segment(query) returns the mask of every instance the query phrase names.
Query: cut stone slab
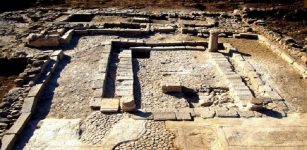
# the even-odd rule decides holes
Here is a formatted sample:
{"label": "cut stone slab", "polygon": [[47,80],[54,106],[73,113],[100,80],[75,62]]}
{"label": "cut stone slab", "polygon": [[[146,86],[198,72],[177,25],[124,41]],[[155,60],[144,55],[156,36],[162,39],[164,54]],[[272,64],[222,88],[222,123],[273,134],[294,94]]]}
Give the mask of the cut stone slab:
{"label": "cut stone slab", "polygon": [[131,118],[137,120],[153,120],[154,118],[153,119],[153,114],[150,112],[138,111],[131,115]]}
{"label": "cut stone slab", "polygon": [[1,150],[8,150],[12,149],[13,146],[15,142],[17,137],[16,134],[6,134],[8,135],[4,135],[2,139],[2,141]]}
{"label": "cut stone slab", "polygon": [[239,116],[243,118],[250,118],[255,116],[254,112],[252,111],[238,111]]}
{"label": "cut stone slab", "polygon": [[185,108],[181,108],[176,111],[179,112],[190,113],[191,117],[195,117],[195,113],[193,108],[189,108],[187,107]]}
{"label": "cut stone slab", "polygon": [[189,121],[193,119],[192,118],[190,114],[191,113],[185,112],[178,112],[174,113],[176,114],[176,119],[181,121],[181,120],[185,121]]}
{"label": "cut stone slab", "polygon": [[23,129],[27,123],[30,118],[31,114],[32,113],[22,113],[19,117],[15,122],[13,126],[5,133],[10,134],[20,134]]}
{"label": "cut stone slab", "polygon": [[119,99],[115,98],[103,98],[100,103],[100,111],[106,113],[117,113],[119,110]]}
{"label": "cut stone slab", "polygon": [[32,97],[28,97],[24,99],[24,101],[21,111],[21,113],[30,113],[34,112],[36,106],[36,102],[37,102],[36,98]]}
{"label": "cut stone slab", "polygon": [[232,110],[226,110],[228,111],[222,110],[218,110],[217,109],[216,114],[218,117],[227,118],[235,118],[239,117],[239,116],[237,112],[238,111]]}
{"label": "cut stone slab", "polygon": [[154,120],[159,121],[174,120],[176,120],[176,116],[175,112],[155,112],[153,113],[154,117]]}
{"label": "cut stone slab", "polygon": [[31,88],[28,94],[28,97],[38,97],[41,93],[43,86],[43,84],[37,84]]}
{"label": "cut stone slab", "polygon": [[252,98],[251,101],[252,104],[259,105],[263,105],[264,101],[263,99],[259,98]]}
{"label": "cut stone slab", "polygon": [[120,100],[121,104],[121,108],[123,112],[130,112],[135,111],[136,107],[135,103],[134,98],[133,96],[124,96],[123,98],[122,96]]}
{"label": "cut stone slab", "polygon": [[176,81],[174,82],[175,81],[165,80],[161,82],[162,90],[163,93],[176,92],[182,92],[182,88],[180,83]]}

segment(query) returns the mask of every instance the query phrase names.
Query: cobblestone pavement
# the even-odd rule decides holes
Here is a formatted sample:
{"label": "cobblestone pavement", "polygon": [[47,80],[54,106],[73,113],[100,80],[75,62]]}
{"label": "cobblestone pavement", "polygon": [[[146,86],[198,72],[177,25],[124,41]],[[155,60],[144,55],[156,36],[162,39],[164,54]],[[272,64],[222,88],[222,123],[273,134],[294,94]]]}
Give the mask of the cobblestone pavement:
{"label": "cobblestone pavement", "polygon": [[91,115],[81,122],[80,129],[80,138],[82,142],[89,144],[94,144],[94,145],[99,143],[109,131],[112,127],[115,124],[122,118],[122,114],[108,115],[99,112],[95,112],[91,114]]}
{"label": "cobblestone pavement", "polygon": [[175,134],[166,129],[165,123],[163,122],[151,121],[147,121],[146,124],[146,130],[145,132],[138,140],[125,143],[121,144],[113,149],[118,150],[139,150],[150,149],[169,150],[175,150],[174,143]]}

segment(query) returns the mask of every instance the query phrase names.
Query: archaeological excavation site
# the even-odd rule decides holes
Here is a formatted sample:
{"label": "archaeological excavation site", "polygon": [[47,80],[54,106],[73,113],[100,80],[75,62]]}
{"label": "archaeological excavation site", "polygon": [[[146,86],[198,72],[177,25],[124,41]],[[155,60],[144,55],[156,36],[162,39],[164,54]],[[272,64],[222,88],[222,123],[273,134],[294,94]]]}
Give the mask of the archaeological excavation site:
{"label": "archaeological excavation site", "polygon": [[215,0],[157,0],[153,1],[133,0],[27,0],[23,2],[12,0],[8,2],[1,2],[0,14],[0,150],[78,150],[253,150],[307,150],[307,0]]}

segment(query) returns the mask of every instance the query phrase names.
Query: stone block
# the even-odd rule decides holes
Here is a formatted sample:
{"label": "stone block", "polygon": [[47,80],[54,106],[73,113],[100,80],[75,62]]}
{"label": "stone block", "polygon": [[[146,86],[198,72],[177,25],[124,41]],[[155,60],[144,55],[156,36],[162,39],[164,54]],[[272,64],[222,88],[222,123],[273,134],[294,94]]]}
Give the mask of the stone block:
{"label": "stone block", "polygon": [[124,80],[120,82],[118,82],[118,86],[125,86],[123,85],[128,86],[133,86],[134,82],[133,80]]}
{"label": "stone block", "polygon": [[295,61],[295,59],[285,52],[282,52],[280,56],[281,56],[281,58],[290,64],[293,64]]}
{"label": "stone block", "polygon": [[172,120],[176,120],[176,116],[175,112],[154,112],[153,114],[155,122],[156,121],[165,121]]}
{"label": "stone block", "polygon": [[51,57],[56,56],[60,61],[64,56],[64,54],[62,50],[55,50],[51,55]]}
{"label": "stone block", "polygon": [[264,103],[264,99],[258,98],[252,98],[251,101],[252,104],[259,105],[263,105]]}
{"label": "stone block", "polygon": [[239,116],[243,118],[250,118],[255,116],[254,112],[252,111],[238,111]]}
{"label": "stone block", "polygon": [[60,43],[63,44],[69,44],[72,38],[74,31],[74,29],[72,29],[68,31],[60,38]]}
{"label": "stone block", "polygon": [[253,95],[249,89],[247,90],[237,90],[233,92],[235,93],[231,93],[231,95],[238,96],[238,97],[241,96],[248,96],[253,97]]}
{"label": "stone block", "polygon": [[120,75],[122,76],[117,76],[116,79],[118,81],[129,80],[133,80],[133,76],[130,75],[126,76]]}
{"label": "stone block", "polygon": [[271,99],[276,101],[283,100],[283,98],[275,91],[266,91],[264,94],[265,98],[266,97],[272,98]]}
{"label": "stone block", "polygon": [[135,103],[134,98],[133,96],[124,96],[120,98],[121,108],[123,112],[130,112],[135,111],[136,107]]}
{"label": "stone block", "polygon": [[5,133],[8,134],[20,134],[22,130],[23,130],[31,116],[31,113],[22,113],[14,123],[12,127]]}
{"label": "stone block", "polygon": [[150,112],[136,111],[138,112],[136,112],[130,116],[132,117],[130,118],[137,120],[153,120],[154,118],[152,113]]}
{"label": "stone block", "polygon": [[255,78],[251,78],[250,80],[253,88],[257,90],[259,87],[260,86],[264,85],[263,79],[262,81],[259,77]]}
{"label": "stone block", "polygon": [[167,33],[174,32],[177,30],[175,28],[171,27],[161,27],[153,29],[156,31],[154,32]]}
{"label": "stone block", "polygon": [[100,98],[91,98],[90,101],[90,105],[89,103],[90,108],[95,110],[100,108],[100,105],[102,98],[98,97]]}
{"label": "stone block", "polygon": [[37,98],[33,97],[26,97],[24,100],[21,111],[21,113],[33,113],[35,110],[36,104],[37,102]]}
{"label": "stone block", "polygon": [[191,113],[185,112],[178,112],[174,113],[176,114],[176,119],[182,121],[188,121],[192,120],[192,118],[190,114]]}
{"label": "stone block", "polygon": [[264,106],[262,105],[257,105],[253,104],[249,106],[248,109],[248,110],[252,111],[256,111],[264,109]]}
{"label": "stone block", "polygon": [[268,91],[273,91],[273,89],[268,85],[262,85],[258,87],[259,92],[264,93]]}
{"label": "stone block", "polygon": [[214,109],[208,108],[203,108],[203,111],[201,111],[200,117],[205,118],[203,119],[213,118],[215,115],[216,114]]}
{"label": "stone block", "polygon": [[233,110],[226,110],[228,111],[222,110],[218,110],[216,111],[216,115],[217,117],[226,118],[235,118],[239,117],[239,115],[237,111]]}
{"label": "stone block", "polygon": [[162,81],[161,85],[162,89],[163,94],[164,93],[175,92],[182,92],[182,88],[181,84],[175,81],[175,82],[166,81]]}
{"label": "stone block", "polygon": [[32,87],[31,88],[28,94],[28,97],[35,97],[36,98],[40,96],[44,86],[42,85],[44,84],[37,84]]}
{"label": "stone block", "polygon": [[102,98],[100,104],[100,111],[104,113],[117,113],[119,110],[120,103],[119,99],[115,98]]}
{"label": "stone block", "polygon": [[15,134],[7,134],[3,136],[1,143],[1,150],[10,150],[12,149],[17,138],[17,135]]}
{"label": "stone block", "polygon": [[181,108],[176,111],[179,112],[190,113],[191,117],[195,117],[195,113],[193,108],[192,108],[184,107],[186,108]]}
{"label": "stone block", "polygon": [[116,89],[115,96],[116,94],[116,97],[131,96],[133,95],[133,89]]}
{"label": "stone block", "polygon": [[305,65],[297,63],[298,62],[294,62],[293,64],[294,68],[302,74],[304,74],[304,73],[307,69],[307,67]]}
{"label": "stone block", "polygon": [[38,48],[43,47],[55,47],[60,45],[60,39],[59,35],[48,35],[50,36],[40,37],[27,42],[28,47],[29,46]]}
{"label": "stone block", "polygon": [[142,52],[146,52],[151,51],[152,48],[150,47],[131,47],[129,48],[133,51]]}

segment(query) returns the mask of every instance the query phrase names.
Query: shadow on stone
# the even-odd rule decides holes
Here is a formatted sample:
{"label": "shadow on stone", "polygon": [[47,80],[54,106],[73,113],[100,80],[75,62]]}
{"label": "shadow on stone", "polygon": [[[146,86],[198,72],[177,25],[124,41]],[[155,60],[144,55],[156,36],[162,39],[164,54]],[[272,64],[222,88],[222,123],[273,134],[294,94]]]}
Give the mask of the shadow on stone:
{"label": "shadow on stone", "polygon": [[133,90],[136,107],[136,109],[140,109],[142,105],[140,104],[142,104],[141,101],[141,87],[140,82],[138,76],[138,72],[140,68],[139,67],[139,63],[137,59],[135,58],[132,59],[133,71],[133,78],[134,82],[133,85],[134,83],[133,88],[134,86]]}
{"label": "shadow on stone", "polygon": [[263,109],[258,111],[256,111],[266,116],[275,118],[280,119],[283,117],[283,114],[277,111],[267,109]]}

